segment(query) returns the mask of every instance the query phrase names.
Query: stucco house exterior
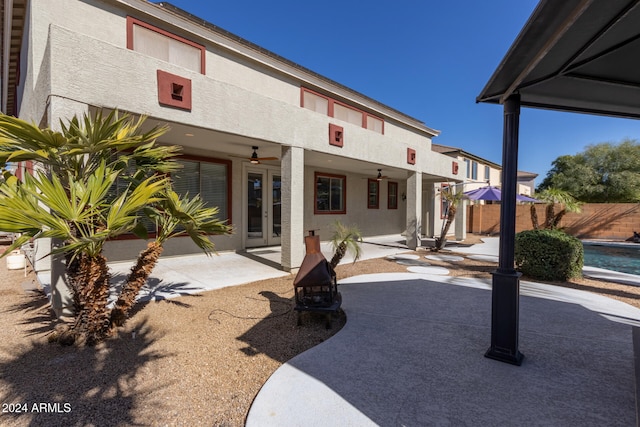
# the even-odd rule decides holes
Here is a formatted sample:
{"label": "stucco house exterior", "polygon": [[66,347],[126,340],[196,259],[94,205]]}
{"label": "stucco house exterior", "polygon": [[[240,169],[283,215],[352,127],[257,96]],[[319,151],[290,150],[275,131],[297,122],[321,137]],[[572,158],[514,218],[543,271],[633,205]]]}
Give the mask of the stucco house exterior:
{"label": "stucco house exterior", "polygon": [[[467,151],[461,148],[432,143],[432,150],[449,156],[458,160],[461,166],[462,182],[458,185],[463,185],[464,191],[469,191],[489,185],[501,187],[502,183],[502,166]],[[535,190],[535,180],[538,175],[532,172],[518,171],[517,175],[518,179],[517,194],[531,196]]]}
{"label": "stucco house exterior", "polygon": [[[221,215],[236,227],[234,235],[212,237],[218,250],[243,250],[250,247],[280,245],[282,251],[281,268],[290,271],[300,266],[304,255],[303,241],[308,230],[314,230],[323,238],[328,238],[331,223],[337,220],[358,226],[364,235],[402,234],[411,248],[417,247],[426,230],[439,227],[434,188],[437,183],[461,181],[455,160],[431,150],[432,139],[440,133],[420,121],[290,61],[170,5],[139,0],[4,0],[2,31],[2,112],[55,129],[62,120],[101,109],[148,115],[147,125],[168,124],[171,129],[159,142],[183,146],[182,172],[173,177],[179,191],[199,192],[207,202],[220,207]],[[105,249],[109,261],[133,259],[145,243],[140,240],[112,240]],[[176,238],[166,244],[165,256],[199,252],[188,238]],[[50,269],[47,259],[38,261],[37,270]],[[263,160],[254,163],[249,160],[254,154]]]}

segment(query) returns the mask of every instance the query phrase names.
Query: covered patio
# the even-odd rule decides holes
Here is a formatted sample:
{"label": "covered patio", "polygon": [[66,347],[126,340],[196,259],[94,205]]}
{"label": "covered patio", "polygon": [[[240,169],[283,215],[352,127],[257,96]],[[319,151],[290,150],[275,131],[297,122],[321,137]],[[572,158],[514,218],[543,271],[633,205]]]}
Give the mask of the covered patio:
{"label": "covered patio", "polygon": [[491,342],[487,357],[518,365],[522,362],[523,357],[518,348],[519,330],[519,275],[514,268],[515,210],[515,188],[517,184],[518,139],[520,107],[528,107],[638,119],[640,115],[640,1],[614,0],[609,1],[579,0],[556,1],[542,0],[538,5],[513,44],[478,97],[476,101],[504,105],[503,164],[503,192],[511,196],[504,198],[501,207],[501,238],[499,267],[493,276]]}

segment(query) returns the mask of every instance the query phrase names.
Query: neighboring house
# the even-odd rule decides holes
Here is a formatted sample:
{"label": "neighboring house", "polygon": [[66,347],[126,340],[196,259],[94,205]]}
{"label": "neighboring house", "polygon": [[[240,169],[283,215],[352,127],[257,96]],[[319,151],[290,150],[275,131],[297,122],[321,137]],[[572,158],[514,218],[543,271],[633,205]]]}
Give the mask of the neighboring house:
{"label": "neighboring house", "polygon": [[[488,185],[499,187],[502,185],[502,166],[475,155],[460,148],[447,146],[433,143],[432,150],[454,158],[460,162],[464,191],[470,191]],[[518,194],[527,195],[531,195],[535,190],[535,179],[538,175],[534,173],[522,171],[517,171],[518,189]]]}
{"label": "neighboring house", "polygon": [[432,150],[454,158],[459,161],[459,172],[461,180],[465,183],[463,186],[463,191],[470,191],[487,185],[500,186],[502,169],[500,165],[497,164],[466,151],[460,148],[442,145],[433,143]]}
{"label": "neighboring house", "polygon": [[[299,268],[304,255],[304,236],[313,229],[324,239],[330,238],[330,224],[336,220],[357,225],[365,236],[406,233],[407,244],[414,249],[419,243],[424,228],[435,229],[439,213],[423,199],[423,189],[433,188],[436,183],[460,181],[449,157],[431,150],[431,139],[440,133],[417,120],[161,1],[158,5],[142,0],[3,0],[2,111],[56,130],[60,121],[101,108],[148,115],[147,124],[168,123],[172,130],[160,139],[161,143],[182,145],[184,154],[179,160],[185,168],[173,177],[179,192],[200,193],[206,202],[220,207],[221,215],[235,226],[235,235],[212,237],[219,250],[240,250],[257,246],[281,245],[283,270]],[[109,260],[133,259],[145,243],[137,240],[114,240],[104,249]],[[176,238],[166,244],[164,254],[171,255],[199,252],[188,238]],[[37,270],[49,268],[46,260],[38,262]],[[267,161],[249,162],[253,153]]]}
{"label": "neighboring house", "polygon": [[530,196],[535,193],[535,180],[538,176],[538,174],[530,172],[522,171],[517,171],[517,178],[519,194]]}

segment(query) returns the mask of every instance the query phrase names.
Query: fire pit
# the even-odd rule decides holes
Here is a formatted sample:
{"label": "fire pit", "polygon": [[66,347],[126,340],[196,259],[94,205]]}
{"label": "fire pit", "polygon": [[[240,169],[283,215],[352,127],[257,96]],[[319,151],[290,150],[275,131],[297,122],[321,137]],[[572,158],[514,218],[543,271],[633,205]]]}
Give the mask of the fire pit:
{"label": "fire pit", "polygon": [[320,239],[311,231],[309,236],[305,237],[306,254],[299,271],[294,281],[295,297],[296,304],[295,309],[298,313],[298,325],[300,325],[302,312],[317,312],[326,314],[326,325],[327,329],[331,328],[331,317],[337,313],[341,305],[341,296],[337,289],[336,273],[320,251]]}

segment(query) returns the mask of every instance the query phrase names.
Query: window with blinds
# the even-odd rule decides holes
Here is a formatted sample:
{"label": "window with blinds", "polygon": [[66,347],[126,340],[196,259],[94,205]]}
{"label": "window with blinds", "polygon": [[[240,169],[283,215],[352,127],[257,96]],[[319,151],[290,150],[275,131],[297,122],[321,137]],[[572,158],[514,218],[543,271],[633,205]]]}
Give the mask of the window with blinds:
{"label": "window with blinds", "polygon": [[189,160],[181,159],[177,162],[183,166],[180,170],[172,174],[172,179],[174,191],[182,196],[187,195],[191,198],[198,193],[208,207],[219,207],[219,212],[218,216],[221,220],[229,218],[229,167],[227,162],[213,160],[209,161]]}
{"label": "window with blinds", "polygon": [[369,113],[365,112],[341,102],[335,100],[327,96],[323,95],[302,87],[301,90],[301,107],[362,127],[380,134],[384,134],[384,120]]}
{"label": "window with blinds", "polygon": [[127,21],[127,47],[132,50],[188,69],[192,71],[204,74],[205,72],[204,60],[205,56],[205,50],[203,46],[128,16]]}
{"label": "window with blinds", "polygon": [[[129,189],[130,183],[125,179],[119,176],[116,181],[109,190],[107,198],[110,202],[114,201]],[[143,211],[138,211],[137,214],[138,218],[137,221],[143,224],[148,234],[153,237],[157,231],[157,224],[141,212]],[[133,175],[136,170],[136,167],[133,160],[129,160],[124,174],[128,176]],[[123,236],[125,238],[132,236],[132,232]],[[118,156],[114,154],[113,160]],[[146,175],[150,177],[150,174]]]}

